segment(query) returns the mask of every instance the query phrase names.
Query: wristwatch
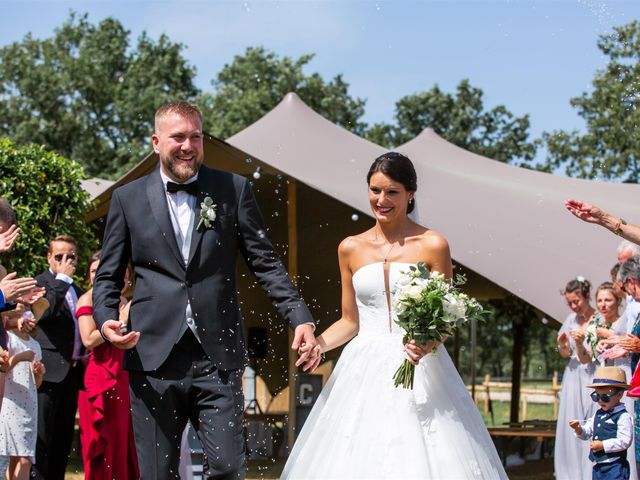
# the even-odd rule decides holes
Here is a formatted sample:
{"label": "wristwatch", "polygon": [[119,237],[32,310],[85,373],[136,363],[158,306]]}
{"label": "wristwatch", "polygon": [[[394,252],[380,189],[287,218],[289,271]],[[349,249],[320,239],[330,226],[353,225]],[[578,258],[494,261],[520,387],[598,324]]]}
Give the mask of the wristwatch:
{"label": "wristwatch", "polygon": [[622,229],[622,225],[627,225],[627,223],[624,219],[620,218],[616,224],[614,230],[613,228],[613,233],[619,236],[623,233]]}

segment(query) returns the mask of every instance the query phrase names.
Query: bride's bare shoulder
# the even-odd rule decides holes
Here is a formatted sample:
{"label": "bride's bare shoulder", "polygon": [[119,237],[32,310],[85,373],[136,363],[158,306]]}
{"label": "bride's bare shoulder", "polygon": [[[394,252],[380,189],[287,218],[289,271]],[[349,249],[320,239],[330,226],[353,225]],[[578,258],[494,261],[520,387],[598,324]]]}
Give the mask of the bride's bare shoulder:
{"label": "bride's bare shoulder", "polygon": [[365,231],[365,232],[347,237],[342,240],[338,248],[339,254],[347,256],[359,250],[370,243],[370,231]]}
{"label": "bride's bare shoulder", "polygon": [[433,230],[425,229],[425,231],[419,235],[420,242],[422,247],[430,251],[449,251],[449,246],[448,242],[444,236],[437,232]]}

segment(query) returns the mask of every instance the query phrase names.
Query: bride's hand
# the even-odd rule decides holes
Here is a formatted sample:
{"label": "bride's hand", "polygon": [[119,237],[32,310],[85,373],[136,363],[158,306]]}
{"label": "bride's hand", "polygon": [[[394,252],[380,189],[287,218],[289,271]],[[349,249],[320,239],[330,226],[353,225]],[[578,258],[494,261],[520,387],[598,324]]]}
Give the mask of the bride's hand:
{"label": "bride's hand", "polygon": [[313,372],[318,366],[322,359],[321,347],[317,344],[312,346],[308,344],[304,343],[298,348],[298,354],[301,358],[305,352],[309,352],[307,359],[302,363],[303,371],[307,372]]}
{"label": "bride's hand", "polygon": [[415,340],[411,339],[404,347],[404,350],[409,358],[410,362],[414,365],[418,365],[421,358],[425,356],[433,350],[437,343],[438,342],[432,341],[422,345],[417,345]]}

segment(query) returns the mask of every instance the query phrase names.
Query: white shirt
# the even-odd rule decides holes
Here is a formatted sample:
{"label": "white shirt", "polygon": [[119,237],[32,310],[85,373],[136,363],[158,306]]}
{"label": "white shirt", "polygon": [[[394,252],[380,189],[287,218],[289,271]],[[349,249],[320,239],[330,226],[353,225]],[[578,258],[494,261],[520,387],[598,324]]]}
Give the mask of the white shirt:
{"label": "white shirt", "polygon": [[[173,228],[175,237],[181,252],[185,266],[187,265],[190,251],[191,240],[195,218],[196,197],[183,191],[179,191],[175,193],[169,193],[166,189],[168,181],[173,181],[160,170],[161,178],[164,186],[169,213]],[[188,300],[185,312],[187,326],[191,329],[195,336],[200,341],[195,323],[190,303]],[[198,173],[183,183],[188,184],[196,181],[198,177]]]}

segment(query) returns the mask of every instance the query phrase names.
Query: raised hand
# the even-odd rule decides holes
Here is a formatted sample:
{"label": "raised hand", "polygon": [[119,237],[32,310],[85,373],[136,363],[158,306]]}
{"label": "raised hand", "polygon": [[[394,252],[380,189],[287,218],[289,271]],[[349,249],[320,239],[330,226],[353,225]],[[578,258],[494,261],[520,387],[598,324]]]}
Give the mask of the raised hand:
{"label": "raised hand", "polygon": [[623,348],[628,352],[640,353],[640,338],[630,334],[625,335],[627,336],[622,337],[620,341],[619,340],[619,345]]}
{"label": "raised hand", "polygon": [[0,253],[8,251],[12,246],[16,239],[20,233],[20,230],[15,224],[10,226],[8,230],[4,232],[4,228],[0,226]]}
{"label": "raised hand", "polygon": [[131,331],[125,334],[121,333],[121,330],[124,326],[123,322],[114,320],[107,320],[102,327],[102,333],[115,347],[122,349],[131,349],[139,342],[140,332]]}
{"label": "raised hand", "polygon": [[576,344],[579,344],[585,341],[586,336],[585,331],[579,328],[575,328],[570,331],[570,333]]}
{"label": "raised hand", "polygon": [[605,351],[602,355],[603,359],[617,359],[622,358],[630,353],[621,345],[616,345],[609,349]]}
{"label": "raised hand", "polygon": [[36,286],[36,280],[32,278],[16,278],[16,272],[13,272],[6,275],[0,282],[0,286],[6,302],[10,302],[27,293]]}
{"label": "raised hand", "polygon": [[582,428],[579,420],[575,420],[575,419],[569,421],[569,425],[578,435],[582,434]]}
{"label": "raised hand", "polygon": [[25,305],[33,305],[35,302],[44,297],[46,291],[45,287],[34,287],[22,295],[16,298],[16,301]]}
{"label": "raised hand", "polygon": [[70,277],[75,273],[76,265],[75,259],[71,258],[68,258],[66,252],[62,257],[60,261],[55,260],[53,261],[55,268],[53,268],[56,274],[61,273],[66,275]]}
{"label": "raised hand", "polygon": [[591,223],[599,223],[605,214],[601,209],[593,205],[585,203],[581,201],[572,199],[565,200],[565,207],[574,215],[584,221]]}

